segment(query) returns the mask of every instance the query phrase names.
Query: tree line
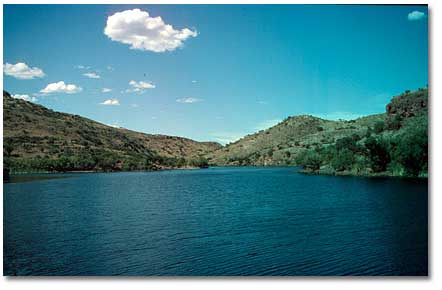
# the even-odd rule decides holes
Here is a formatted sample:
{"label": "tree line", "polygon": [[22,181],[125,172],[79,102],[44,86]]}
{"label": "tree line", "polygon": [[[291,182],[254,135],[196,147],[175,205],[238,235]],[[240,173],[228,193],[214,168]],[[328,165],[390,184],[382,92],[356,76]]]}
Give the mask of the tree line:
{"label": "tree line", "polygon": [[14,156],[13,151],[14,149],[12,144],[4,142],[4,167],[9,169],[12,172],[56,172],[79,171],[123,171],[146,170],[154,170],[171,168],[192,167],[208,167],[208,162],[204,157],[200,156],[186,158],[182,157],[167,157],[154,154],[147,155],[145,154],[137,154],[125,155],[107,150],[87,150],[73,154],[66,153],[51,157],[45,156],[26,157]]}
{"label": "tree line", "polygon": [[426,115],[422,116],[416,117],[404,127],[399,118],[395,117],[387,122],[378,122],[372,127],[368,128],[365,135],[354,134],[337,140],[334,144],[324,145],[319,145],[298,155],[296,159],[296,164],[302,166],[306,172],[319,172],[332,174],[347,173],[358,175],[384,173],[387,175],[402,176],[427,176],[428,172],[428,120]]}

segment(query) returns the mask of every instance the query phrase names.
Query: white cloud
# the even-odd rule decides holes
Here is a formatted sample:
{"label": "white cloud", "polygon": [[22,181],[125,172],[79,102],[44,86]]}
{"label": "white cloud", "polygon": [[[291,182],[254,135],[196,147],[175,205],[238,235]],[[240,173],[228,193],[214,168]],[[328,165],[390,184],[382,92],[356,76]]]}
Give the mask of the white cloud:
{"label": "white cloud", "polygon": [[11,98],[14,98],[19,99],[31,102],[36,102],[39,100],[36,97],[27,95],[28,94],[15,94],[11,96],[13,97]]}
{"label": "white cloud", "polygon": [[108,36],[111,40],[121,42],[130,45],[130,49],[134,49],[158,52],[172,51],[179,47],[183,47],[183,41],[190,37],[196,37],[198,32],[186,28],[179,30],[174,29],[172,25],[165,23],[161,17],[151,17],[147,11],[143,11],[139,9],[134,9],[115,13],[107,18],[106,26],[103,33]]}
{"label": "white cloud", "polygon": [[58,81],[60,82],[52,83],[49,84],[43,89],[39,91],[44,94],[57,93],[63,93],[72,94],[80,92],[83,89],[73,84],[65,84],[64,81]]}
{"label": "white cloud", "polygon": [[426,17],[426,14],[424,12],[418,11],[413,11],[408,14],[408,20],[411,21],[416,21],[422,19]]}
{"label": "white cloud", "polygon": [[142,89],[152,89],[156,87],[155,85],[150,82],[146,82],[142,81],[137,82],[133,80],[132,79],[129,83],[132,87]]}
{"label": "white cloud", "polygon": [[[254,127],[250,129],[248,129],[242,132],[222,132],[212,133],[211,136],[213,136],[216,141],[224,145],[228,143],[231,143],[236,141],[250,134],[253,134],[259,131],[267,129],[276,125],[282,121],[281,119],[271,119],[261,122]],[[216,118],[219,119],[223,119],[221,118]]]}
{"label": "white cloud", "polygon": [[224,145],[228,143],[231,143],[236,141],[242,138],[246,135],[248,135],[246,133],[232,132],[219,132],[215,133],[212,133],[211,136],[213,136],[216,141]]}
{"label": "white cloud", "polygon": [[260,100],[259,102],[258,100],[258,104],[263,105],[269,104],[268,103],[268,102]]}
{"label": "white cloud", "polygon": [[156,88],[156,86],[150,82],[138,81],[139,82],[132,80],[129,83],[129,84],[132,88],[125,91],[126,93],[130,93],[134,92],[139,93],[143,93],[145,90],[150,89]]}
{"label": "white cloud", "polygon": [[189,97],[187,98],[180,98],[176,100],[177,102],[182,103],[194,103],[201,102],[204,100],[202,99]]}
{"label": "white cloud", "polygon": [[30,68],[27,64],[20,62],[16,64],[11,64],[7,63],[3,65],[4,74],[7,75],[12,76],[18,79],[28,79],[41,78],[45,76],[44,72],[39,68],[35,67]]}
{"label": "white cloud", "polygon": [[84,73],[83,76],[94,79],[100,79],[100,76],[98,74],[91,72],[89,73]]}
{"label": "white cloud", "polygon": [[90,69],[91,67],[90,66],[78,65],[76,66],[75,67],[75,68],[80,69]]}
{"label": "white cloud", "polygon": [[281,119],[269,119],[271,120],[266,120],[258,124],[254,129],[257,131],[263,130],[267,129],[276,125],[282,121]]}
{"label": "white cloud", "polygon": [[105,68],[110,71],[114,71],[115,69],[111,66],[109,65]]}
{"label": "white cloud", "polygon": [[134,103],[134,104],[129,105],[134,108],[138,108],[139,106],[139,105]]}
{"label": "white cloud", "polygon": [[193,83],[197,83],[197,81],[195,80],[190,81]]}
{"label": "white cloud", "polygon": [[120,105],[119,100],[117,99],[110,99],[106,100],[99,104],[103,105],[116,106]]}
{"label": "white cloud", "polygon": [[112,89],[108,88],[102,88],[102,93],[107,93],[112,91]]}
{"label": "white cloud", "polygon": [[353,120],[361,117],[365,115],[348,112],[329,112],[327,113],[314,113],[310,115],[312,115],[323,119],[330,120]]}
{"label": "white cloud", "polygon": [[[264,130],[274,126],[282,121],[281,119],[269,119],[271,120],[266,120],[260,123],[253,128],[245,130],[246,131],[240,132],[220,132],[212,133],[211,136],[213,136],[216,141],[224,145],[228,143],[231,143],[236,141],[250,134],[254,134],[258,131]],[[220,118],[216,118],[219,119],[223,119],[222,117]]]}

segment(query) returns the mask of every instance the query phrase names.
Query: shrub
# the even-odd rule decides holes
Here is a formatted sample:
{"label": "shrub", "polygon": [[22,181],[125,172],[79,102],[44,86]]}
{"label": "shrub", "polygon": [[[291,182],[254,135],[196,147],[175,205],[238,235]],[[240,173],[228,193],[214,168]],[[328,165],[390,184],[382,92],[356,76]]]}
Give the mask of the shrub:
{"label": "shrub", "polygon": [[358,144],[357,146],[357,141],[359,137],[356,135],[352,136],[350,136],[339,139],[336,142],[336,146],[335,146],[337,151],[341,151],[341,150],[345,149],[349,150],[353,152],[357,152],[359,149]]}
{"label": "shrub", "polygon": [[386,129],[391,130],[398,130],[401,128],[402,124],[402,117],[398,114],[393,117],[390,117],[387,121]]}
{"label": "shrub", "polygon": [[338,151],[337,150],[336,154],[333,159],[331,164],[333,168],[337,171],[339,171],[350,170],[354,161],[354,154],[351,150],[347,149],[343,149]]}
{"label": "shrub", "polygon": [[203,168],[208,167],[208,160],[205,158],[201,156],[197,157],[190,160],[189,160],[188,164],[191,166],[193,166]]}
{"label": "shrub", "polygon": [[371,167],[370,166],[370,161],[363,155],[358,155],[354,157],[354,162],[351,169],[353,171],[356,173],[360,173],[367,172],[367,168]]}
{"label": "shrub", "polygon": [[373,129],[374,133],[379,134],[384,131],[385,127],[385,123],[383,121],[379,121],[374,124],[374,128]]}
{"label": "shrub", "polygon": [[398,144],[395,150],[395,158],[399,164],[401,164],[405,169],[406,175],[414,176],[418,176],[421,171],[427,172],[428,168],[428,139],[427,132],[426,128],[413,128],[408,131],[403,135],[400,138],[397,143]]}
{"label": "shrub", "polygon": [[316,152],[312,150],[310,150],[303,153],[298,154],[296,162],[305,169],[313,171],[318,170],[319,170],[321,163],[321,156]]}
{"label": "shrub", "polygon": [[391,156],[389,150],[389,146],[387,142],[381,138],[368,137],[365,143],[365,147],[367,150],[367,156],[371,162],[372,168],[374,172],[381,172],[386,171],[387,167],[391,160]]}

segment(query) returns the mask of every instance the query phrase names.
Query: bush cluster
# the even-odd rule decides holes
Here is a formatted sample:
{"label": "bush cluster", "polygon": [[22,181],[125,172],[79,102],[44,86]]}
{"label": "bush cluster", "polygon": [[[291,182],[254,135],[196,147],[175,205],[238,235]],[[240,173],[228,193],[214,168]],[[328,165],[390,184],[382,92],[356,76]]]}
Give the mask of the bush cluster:
{"label": "bush cluster", "polygon": [[393,128],[402,128],[395,132],[383,131],[387,129],[383,123],[376,123],[373,128],[369,128],[365,136],[354,135],[337,140],[334,145],[317,146],[299,154],[296,160],[296,164],[301,166],[307,171],[317,171],[322,167],[331,168],[336,172],[348,171],[354,174],[368,173],[386,173],[391,175],[408,176],[426,176],[428,172],[428,150],[427,119],[426,115],[415,118],[407,124],[400,124]]}

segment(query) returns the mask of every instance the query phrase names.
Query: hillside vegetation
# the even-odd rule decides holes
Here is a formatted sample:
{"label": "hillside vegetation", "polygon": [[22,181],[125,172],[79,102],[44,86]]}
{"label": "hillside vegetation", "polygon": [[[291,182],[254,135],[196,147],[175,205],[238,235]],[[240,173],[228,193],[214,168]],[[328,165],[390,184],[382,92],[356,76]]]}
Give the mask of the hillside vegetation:
{"label": "hillside vegetation", "polygon": [[88,170],[110,171],[121,170],[152,170],[169,168],[219,166],[276,166],[280,165],[303,166],[304,172],[341,175],[360,175],[417,176],[426,177],[428,173],[428,91],[425,87],[414,92],[408,91],[392,98],[383,114],[372,115],[348,121],[343,120],[335,121],[327,120],[307,115],[289,117],[275,126],[244,137],[237,141],[224,147],[215,142],[199,142],[179,137],[145,134],[121,128],[115,128],[75,115],[56,112],[39,105],[13,98],[4,91],[4,165],[14,171],[65,171]]}
{"label": "hillside vegetation", "polygon": [[118,170],[150,170],[168,168],[206,166],[205,155],[220,148],[220,144],[213,142],[198,142],[185,138],[170,136],[145,134],[121,128],[115,128],[75,115],[57,112],[36,104],[13,98],[5,91],[3,97],[4,128],[3,132],[4,144],[4,165],[14,171],[64,171],[87,170],[111,171]]}
{"label": "hillside vegetation", "polygon": [[420,89],[414,92],[407,91],[403,94],[394,97],[386,107],[386,113],[370,116],[348,121],[330,121],[307,115],[290,117],[273,127],[245,137],[208,155],[209,163],[215,165],[287,165],[302,166],[305,172],[313,173],[357,175],[423,176],[428,176],[428,89]]}

